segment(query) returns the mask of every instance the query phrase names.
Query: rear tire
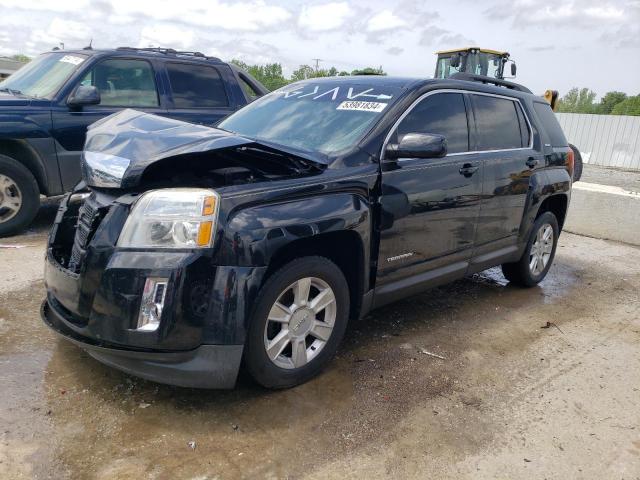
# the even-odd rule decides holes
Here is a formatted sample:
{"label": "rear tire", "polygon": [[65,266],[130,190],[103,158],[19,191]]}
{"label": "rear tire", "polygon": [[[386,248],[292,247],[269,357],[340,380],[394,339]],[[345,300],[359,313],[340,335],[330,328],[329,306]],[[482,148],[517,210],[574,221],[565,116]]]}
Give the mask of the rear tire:
{"label": "rear tire", "polygon": [[36,180],[30,171],[23,165],[12,158],[0,154],[0,237],[16,234],[28,226],[33,220],[38,211],[40,204],[40,194]]}
{"label": "rear tire", "polygon": [[349,287],[341,270],[327,258],[316,256],[298,258],[285,265],[268,278],[259,293],[251,319],[244,355],[245,367],[256,382],[267,388],[287,388],[306,382],[320,373],[333,357],[344,334],[348,322],[349,308]]}
{"label": "rear tire", "polygon": [[534,224],[525,250],[521,258],[517,262],[502,264],[502,271],[507,280],[514,284],[525,287],[531,287],[536,285],[545,278],[552,263],[555,255],[559,234],[559,229],[557,220],[554,214],[550,212],[545,212],[537,218]]}
{"label": "rear tire", "polygon": [[583,169],[583,163],[580,151],[579,152],[578,148],[571,144],[568,146],[573,150],[574,154],[574,163],[573,182],[579,181],[582,175]]}

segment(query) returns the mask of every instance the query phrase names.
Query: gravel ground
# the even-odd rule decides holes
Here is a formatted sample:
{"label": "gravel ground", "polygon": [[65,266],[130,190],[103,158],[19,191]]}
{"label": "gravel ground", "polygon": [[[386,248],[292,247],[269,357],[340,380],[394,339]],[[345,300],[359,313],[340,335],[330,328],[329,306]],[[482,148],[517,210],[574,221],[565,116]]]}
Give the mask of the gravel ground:
{"label": "gravel ground", "polygon": [[617,186],[627,190],[640,193],[640,171],[623,170],[614,168],[610,168],[593,165],[584,164],[583,174],[580,181],[585,182],[613,186]]}
{"label": "gravel ground", "polygon": [[0,245],[26,245],[21,249],[0,248],[0,479],[44,478],[69,479],[394,478],[639,479],[640,471],[640,249],[564,233],[551,274],[539,287],[525,290],[508,286],[496,269],[389,306],[350,326],[338,357],[321,377],[295,389],[267,392],[243,377],[234,391],[204,391],[169,387],[137,379],[99,364],[76,347],[54,336],[41,322],[38,311],[44,292],[41,276],[46,226],[56,210],[54,204],[44,209],[37,225],[27,235],[1,240]]}

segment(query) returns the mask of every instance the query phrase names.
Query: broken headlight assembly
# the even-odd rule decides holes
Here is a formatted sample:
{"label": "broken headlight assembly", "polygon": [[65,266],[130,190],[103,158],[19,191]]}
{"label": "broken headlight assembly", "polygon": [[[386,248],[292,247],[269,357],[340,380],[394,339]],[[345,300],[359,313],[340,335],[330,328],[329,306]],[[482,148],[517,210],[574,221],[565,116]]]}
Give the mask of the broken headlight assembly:
{"label": "broken headlight assembly", "polygon": [[149,191],[143,194],[135,203],[127,219],[118,241],[118,247],[139,248],[206,248],[212,246],[214,237],[219,205],[219,196],[215,191],[207,189],[191,188],[176,188]]}

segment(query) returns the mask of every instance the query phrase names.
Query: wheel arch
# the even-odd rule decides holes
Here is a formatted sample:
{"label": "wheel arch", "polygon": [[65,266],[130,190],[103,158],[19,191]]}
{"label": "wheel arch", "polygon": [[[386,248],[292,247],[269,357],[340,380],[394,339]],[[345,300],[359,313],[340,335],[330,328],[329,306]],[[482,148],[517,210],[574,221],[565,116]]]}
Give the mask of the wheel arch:
{"label": "wheel arch", "polygon": [[306,256],[319,256],[327,258],[338,266],[344,275],[349,286],[350,310],[350,318],[357,318],[362,306],[362,298],[364,291],[365,270],[364,247],[361,236],[352,230],[328,232],[296,240],[276,250],[270,260],[264,279],[265,281],[282,266],[295,259]]}
{"label": "wheel arch", "polygon": [[230,216],[226,226],[219,256],[220,262],[229,265],[236,264],[268,267],[263,282],[283,265],[297,257],[313,255],[323,256],[334,262],[343,272],[350,288],[351,316],[357,316],[361,308],[363,293],[368,290],[371,220],[368,200],[358,193],[342,192],[314,196],[304,199],[298,199],[282,203],[252,206],[238,211]]}
{"label": "wheel arch", "polygon": [[27,141],[16,139],[0,139],[0,154],[9,157],[25,166],[32,174],[35,177],[40,193],[47,195],[49,193],[47,173],[43,162],[39,155]]}
{"label": "wheel arch", "polygon": [[562,230],[566,217],[568,206],[568,196],[564,193],[556,193],[545,198],[541,203],[535,218],[536,219],[546,212],[550,212],[554,214],[557,220],[560,231]]}

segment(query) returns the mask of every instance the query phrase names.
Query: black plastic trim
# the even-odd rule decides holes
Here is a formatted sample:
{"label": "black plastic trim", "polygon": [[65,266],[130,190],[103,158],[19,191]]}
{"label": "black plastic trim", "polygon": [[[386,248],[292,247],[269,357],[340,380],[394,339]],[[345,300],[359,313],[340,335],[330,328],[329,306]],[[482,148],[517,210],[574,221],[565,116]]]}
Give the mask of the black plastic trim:
{"label": "black plastic trim", "polygon": [[41,316],[46,325],[56,333],[84,350],[100,362],[123,371],[155,382],[185,387],[217,389],[230,389],[234,387],[242,359],[243,345],[202,345],[193,350],[173,352],[142,351],[111,348],[92,343],[67,328],[62,316],[45,300],[41,308]]}

